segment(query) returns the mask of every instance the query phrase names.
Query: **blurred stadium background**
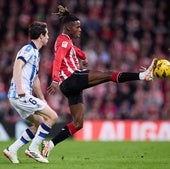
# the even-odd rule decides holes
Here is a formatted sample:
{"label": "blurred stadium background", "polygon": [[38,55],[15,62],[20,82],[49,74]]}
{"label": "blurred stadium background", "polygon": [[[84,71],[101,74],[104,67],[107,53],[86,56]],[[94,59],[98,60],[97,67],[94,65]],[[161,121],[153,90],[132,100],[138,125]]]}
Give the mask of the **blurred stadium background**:
{"label": "blurred stadium background", "polygon": [[[12,73],[13,62],[19,48],[29,41],[27,31],[28,25],[34,20],[39,20],[47,22],[48,26],[50,39],[47,47],[41,50],[40,78],[44,94],[48,102],[58,114],[60,118],[60,125],[71,120],[70,112],[67,105],[67,101],[60,92],[52,97],[47,94],[46,90],[51,81],[51,71],[53,55],[53,47],[56,36],[60,33],[60,29],[56,15],[52,14],[56,11],[58,4],[62,4],[79,17],[82,23],[82,34],[81,39],[74,42],[85,51],[89,61],[89,68],[94,69],[107,70],[107,69],[138,72],[141,66],[147,67],[154,57],[170,59],[170,18],[170,2],[166,0],[76,0],[1,0],[0,3],[0,99],[0,140],[4,140],[8,138],[6,134],[10,137],[17,137],[16,128],[16,124],[23,123],[15,110],[10,107],[7,97],[7,93]],[[91,122],[97,122],[115,121],[117,125],[115,134],[117,141],[123,137],[116,135],[117,127],[122,131],[127,127],[134,129],[138,132],[136,127],[141,124],[138,120],[144,121],[150,128],[159,135],[160,122],[165,122],[163,135],[167,135],[170,128],[170,79],[162,80],[156,79],[151,82],[129,82],[121,84],[106,83],[84,91],[84,98],[86,106],[85,114],[86,124],[84,129],[89,129],[87,133],[90,131]],[[123,123],[122,129],[118,122]],[[164,138],[170,141],[170,136]],[[115,129],[114,123],[110,125]],[[90,135],[85,138],[90,139]],[[132,124],[127,123],[130,120]],[[150,126],[152,121],[154,125]],[[137,126],[135,122],[139,122]]]}

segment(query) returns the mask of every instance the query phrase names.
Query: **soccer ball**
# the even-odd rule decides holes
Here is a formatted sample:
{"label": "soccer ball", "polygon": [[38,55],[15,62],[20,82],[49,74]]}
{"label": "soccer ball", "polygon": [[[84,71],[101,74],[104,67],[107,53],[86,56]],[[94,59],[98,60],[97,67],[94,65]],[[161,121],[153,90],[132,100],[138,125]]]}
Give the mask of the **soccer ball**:
{"label": "soccer ball", "polygon": [[154,76],[155,76],[159,78],[163,78],[162,79],[166,78],[170,76],[170,62],[168,60],[164,59],[161,59],[157,60],[157,61],[155,65],[154,72],[153,70]]}

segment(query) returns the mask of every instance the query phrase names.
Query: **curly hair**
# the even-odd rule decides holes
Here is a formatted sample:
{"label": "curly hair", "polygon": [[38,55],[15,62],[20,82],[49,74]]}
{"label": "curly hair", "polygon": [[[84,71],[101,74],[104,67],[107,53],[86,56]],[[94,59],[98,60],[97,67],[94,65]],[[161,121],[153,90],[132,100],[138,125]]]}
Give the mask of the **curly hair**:
{"label": "curly hair", "polygon": [[70,22],[78,21],[80,19],[75,16],[76,15],[71,14],[67,8],[68,7],[63,7],[62,5],[58,5],[58,12],[54,14],[57,14],[58,15],[60,20],[62,24],[66,24]]}

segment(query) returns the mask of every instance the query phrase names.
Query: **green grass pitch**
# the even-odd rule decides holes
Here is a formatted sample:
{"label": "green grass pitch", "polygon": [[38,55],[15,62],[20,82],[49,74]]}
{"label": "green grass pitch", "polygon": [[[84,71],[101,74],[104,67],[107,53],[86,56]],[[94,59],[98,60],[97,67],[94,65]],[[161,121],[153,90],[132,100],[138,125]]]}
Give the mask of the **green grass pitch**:
{"label": "green grass pitch", "polygon": [[2,150],[10,144],[11,144],[11,141],[5,142],[0,142],[0,148],[1,152],[0,159],[0,169],[61,169],[170,169],[170,142],[81,142],[75,141],[70,139],[65,141],[54,148],[49,157],[49,163],[45,164],[37,162],[25,156],[24,151],[29,145],[24,146],[18,153],[19,161],[20,159],[20,164],[13,164],[5,158],[2,154]]}

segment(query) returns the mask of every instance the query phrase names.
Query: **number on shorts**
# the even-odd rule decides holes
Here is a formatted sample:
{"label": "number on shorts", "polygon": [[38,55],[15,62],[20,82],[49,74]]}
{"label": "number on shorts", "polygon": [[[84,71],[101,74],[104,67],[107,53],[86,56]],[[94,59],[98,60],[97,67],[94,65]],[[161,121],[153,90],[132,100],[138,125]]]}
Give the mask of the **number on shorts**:
{"label": "number on shorts", "polygon": [[29,98],[29,101],[34,105],[38,104],[37,103],[37,101],[32,98]]}

